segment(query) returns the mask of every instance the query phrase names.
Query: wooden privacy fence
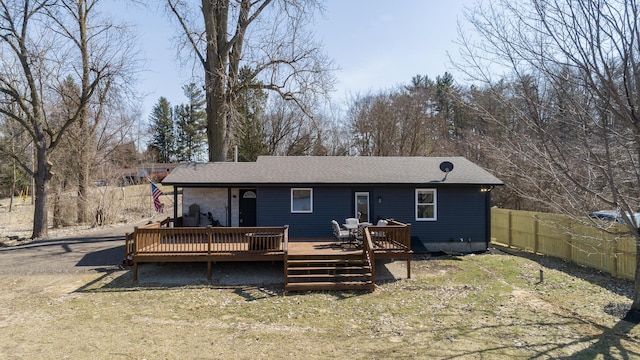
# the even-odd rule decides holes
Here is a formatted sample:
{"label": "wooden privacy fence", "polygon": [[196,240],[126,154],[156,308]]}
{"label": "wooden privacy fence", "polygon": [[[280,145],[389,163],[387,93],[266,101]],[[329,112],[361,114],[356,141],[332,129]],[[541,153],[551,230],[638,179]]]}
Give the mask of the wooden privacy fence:
{"label": "wooden privacy fence", "polygon": [[612,226],[606,231],[589,224],[589,219],[585,218],[583,222],[565,215],[493,208],[492,213],[491,242],[501,245],[530,251],[563,259],[581,265],[607,272],[614,276],[633,280],[635,275],[636,253],[635,239],[626,232],[626,228],[619,224]]}

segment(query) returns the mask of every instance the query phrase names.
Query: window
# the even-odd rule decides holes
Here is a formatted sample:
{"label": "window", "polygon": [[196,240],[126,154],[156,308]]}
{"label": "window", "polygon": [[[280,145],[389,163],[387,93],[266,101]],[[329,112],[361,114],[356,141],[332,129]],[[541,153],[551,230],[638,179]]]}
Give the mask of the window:
{"label": "window", "polygon": [[291,188],[291,213],[313,213],[313,189],[309,188]]}
{"label": "window", "polygon": [[436,196],[436,189],[416,189],[416,221],[433,221],[437,219]]}

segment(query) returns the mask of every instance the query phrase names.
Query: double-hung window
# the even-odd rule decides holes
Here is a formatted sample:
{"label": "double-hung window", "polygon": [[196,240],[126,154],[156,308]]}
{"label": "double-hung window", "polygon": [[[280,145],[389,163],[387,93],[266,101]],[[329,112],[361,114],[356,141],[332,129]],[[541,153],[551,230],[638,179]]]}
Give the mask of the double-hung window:
{"label": "double-hung window", "polygon": [[433,221],[437,220],[437,194],[436,189],[416,189],[415,193],[416,217],[416,221]]}
{"label": "double-hung window", "polygon": [[313,213],[313,188],[291,188],[291,213]]}

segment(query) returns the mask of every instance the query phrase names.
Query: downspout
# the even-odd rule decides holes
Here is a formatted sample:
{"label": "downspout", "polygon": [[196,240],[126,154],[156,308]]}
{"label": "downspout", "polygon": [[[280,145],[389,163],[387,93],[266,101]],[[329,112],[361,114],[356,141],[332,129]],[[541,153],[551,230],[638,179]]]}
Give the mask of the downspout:
{"label": "downspout", "polygon": [[226,221],[227,226],[231,226],[231,214],[232,208],[231,210],[232,198],[232,190],[229,186],[228,189],[227,210],[227,223]]}
{"label": "downspout", "polygon": [[176,227],[178,219],[178,190],[177,186],[174,185],[173,188],[173,199],[174,207],[173,205],[174,211],[174,222],[173,226]]}
{"label": "downspout", "polygon": [[491,241],[491,187],[490,190],[486,191],[485,198],[485,228],[486,226],[485,233],[485,246],[486,244],[485,248],[488,249]]}

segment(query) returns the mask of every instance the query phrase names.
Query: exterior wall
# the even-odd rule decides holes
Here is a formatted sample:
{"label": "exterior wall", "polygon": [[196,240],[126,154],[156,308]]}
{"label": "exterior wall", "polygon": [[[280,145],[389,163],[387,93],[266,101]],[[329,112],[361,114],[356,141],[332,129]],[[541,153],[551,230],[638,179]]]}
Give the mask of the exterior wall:
{"label": "exterior wall", "polygon": [[416,221],[412,222],[412,231],[429,252],[446,251],[465,252],[482,251],[486,250],[488,245],[487,228],[490,217],[488,213],[487,200],[488,193],[481,192],[479,188],[451,188],[438,189],[438,214],[436,222]]}
{"label": "exterior wall", "polygon": [[[443,187],[437,188],[437,221],[417,221],[415,214],[415,187],[410,188],[385,188],[375,189],[376,194],[373,198],[373,209],[374,217],[391,218],[401,222],[411,224],[411,231],[415,241],[422,243],[428,252],[449,251],[463,252],[484,251],[487,247],[487,218],[486,193],[481,192],[479,187]],[[377,202],[378,194],[381,198],[381,203]],[[429,187],[418,187],[424,189]]]}
{"label": "exterior wall", "polygon": [[227,214],[228,192],[227,188],[183,188],[182,209],[182,214],[188,214],[190,204],[198,204],[200,207],[200,212],[204,214],[211,212],[214,219],[218,220],[223,226],[227,226]]}
{"label": "exterior wall", "polygon": [[352,192],[346,188],[331,188],[313,187],[313,213],[291,213],[291,187],[285,188],[259,188],[257,200],[257,225],[262,226],[276,226],[289,225],[289,236],[294,237],[308,237],[329,236],[333,234],[330,222],[333,218],[340,223],[346,218],[352,216]]}
{"label": "exterior wall", "polygon": [[355,201],[354,196],[355,192],[366,191],[370,192],[370,219],[373,224],[379,218],[392,218],[398,221],[411,224],[411,230],[414,241],[421,243],[429,252],[448,251],[464,252],[483,251],[487,248],[487,227],[489,223],[488,193],[481,192],[479,187],[442,187],[437,189],[437,221],[417,221],[415,217],[415,187],[374,187],[332,188],[315,186],[313,190],[313,213],[292,214],[290,210],[290,187],[282,188],[258,188],[257,221],[258,226],[289,225],[290,236],[299,237],[332,236],[330,220],[334,219],[343,224],[345,218],[354,216]]}

